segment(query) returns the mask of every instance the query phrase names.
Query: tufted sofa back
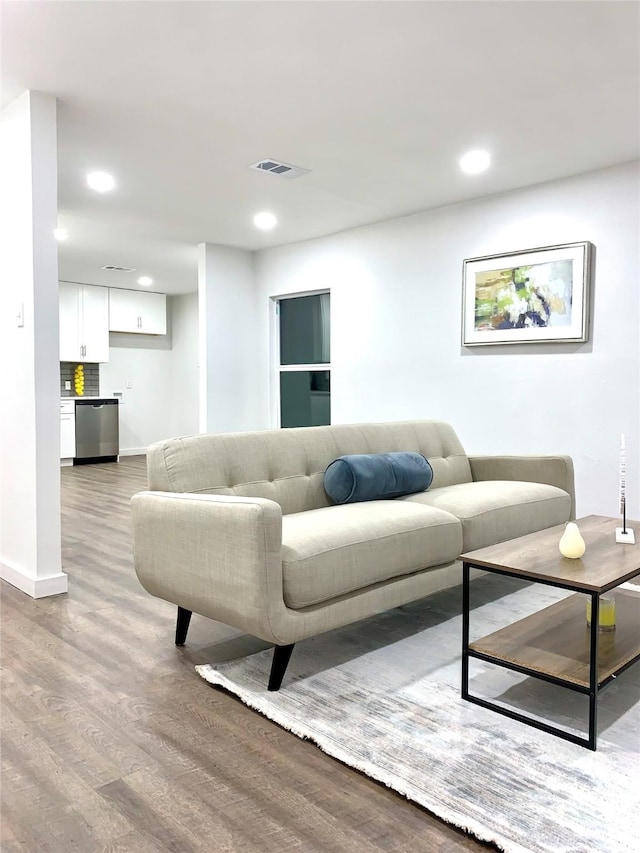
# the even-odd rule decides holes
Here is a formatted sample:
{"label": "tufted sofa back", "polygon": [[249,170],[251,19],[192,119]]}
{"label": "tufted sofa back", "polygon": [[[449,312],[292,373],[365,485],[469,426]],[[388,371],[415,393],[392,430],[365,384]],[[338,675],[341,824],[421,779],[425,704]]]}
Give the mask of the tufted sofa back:
{"label": "tufted sofa back", "polygon": [[323,489],[323,474],[329,463],[341,455],[401,451],[415,451],[427,457],[434,470],[432,488],[472,481],[469,461],[452,427],[445,422],[434,420],[354,424],[230,433],[206,434],[168,440],[153,444],[147,452],[149,490],[217,494],[268,498],[280,504],[284,515],[331,505]]}

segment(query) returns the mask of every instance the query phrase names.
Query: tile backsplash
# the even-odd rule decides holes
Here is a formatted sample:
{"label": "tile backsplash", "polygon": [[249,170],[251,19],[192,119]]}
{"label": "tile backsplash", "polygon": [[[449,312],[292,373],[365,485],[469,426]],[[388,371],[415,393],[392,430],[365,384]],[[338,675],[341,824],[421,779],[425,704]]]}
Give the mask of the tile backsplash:
{"label": "tile backsplash", "polygon": [[[73,397],[77,396],[74,385],[74,372],[79,362],[60,362],[60,397]],[[99,363],[83,363],[84,373],[84,397],[99,396],[100,392],[99,387]],[[65,381],[71,382],[71,390],[65,390]]]}

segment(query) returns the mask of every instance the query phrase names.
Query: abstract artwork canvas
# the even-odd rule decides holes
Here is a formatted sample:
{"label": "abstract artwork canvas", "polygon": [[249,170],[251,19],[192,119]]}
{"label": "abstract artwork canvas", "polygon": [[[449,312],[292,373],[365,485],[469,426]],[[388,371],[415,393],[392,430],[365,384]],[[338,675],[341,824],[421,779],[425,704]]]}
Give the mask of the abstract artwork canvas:
{"label": "abstract artwork canvas", "polygon": [[582,242],[468,259],[463,263],[463,299],[462,346],[544,342],[585,342],[588,337],[588,311],[591,271],[591,243]]}

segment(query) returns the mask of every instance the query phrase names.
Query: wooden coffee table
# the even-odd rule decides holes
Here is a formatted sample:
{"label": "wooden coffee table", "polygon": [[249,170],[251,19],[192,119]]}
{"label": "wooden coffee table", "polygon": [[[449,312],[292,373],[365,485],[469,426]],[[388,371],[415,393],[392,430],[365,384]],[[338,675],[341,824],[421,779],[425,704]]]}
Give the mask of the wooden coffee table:
{"label": "wooden coffee table", "polygon": [[[640,657],[640,595],[634,591],[618,589],[616,593],[616,630],[606,634],[598,631],[599,615],[599,596],[640,574],[640,541],[633,545],[615,543],[615,530],[621,520],[590,515],[577,521],[587,547],[581,559],[570,559],[560,556],[558,544],[565,525],[558,526],[489,547],[463,554],[463,609],[462,698],[591,749],[597,749],[597,694],[615,677]],[[588,737],[582,737],[469,693],[469,658],[480,659],[588,695],[589,699],[589,720]],[[576,593],[521,620],[469,644],[469,580],[472,567],[573,591]],[[591,629],[587,628],[585,596],[591,596]],[[640,522],[628,522],[636,532],[636,539],[640,540]]]}

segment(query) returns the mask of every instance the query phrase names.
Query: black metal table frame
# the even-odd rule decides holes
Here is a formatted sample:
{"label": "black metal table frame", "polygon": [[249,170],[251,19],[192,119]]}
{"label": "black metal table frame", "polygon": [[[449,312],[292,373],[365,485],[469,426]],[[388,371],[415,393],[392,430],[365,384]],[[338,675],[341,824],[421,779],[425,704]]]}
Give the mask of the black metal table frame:
{"label": "black metal table frame", "polygon": [[[598,693],[618,675],[638,659],[635,657],[598,685],[598,649],[599,599],[600,593],[581,590],[558,581],[535,578],[525,578],[520,574],[510,571],[463,561],[463,625],[462,648],[462,699],[486,708],[523,723],[595,751],[597,742],[597,705]],[[471,568],[520,579],[590,595],[591,599],[589,686],[579,685],[564,679],[550,675],[469,648],[470,598],[470,572]],[[589,726],[587,738],[576,735],[563,729],[509,709],[488,700],[473,696],[469,692],[469,658],[479,659],[589,696]]]}

